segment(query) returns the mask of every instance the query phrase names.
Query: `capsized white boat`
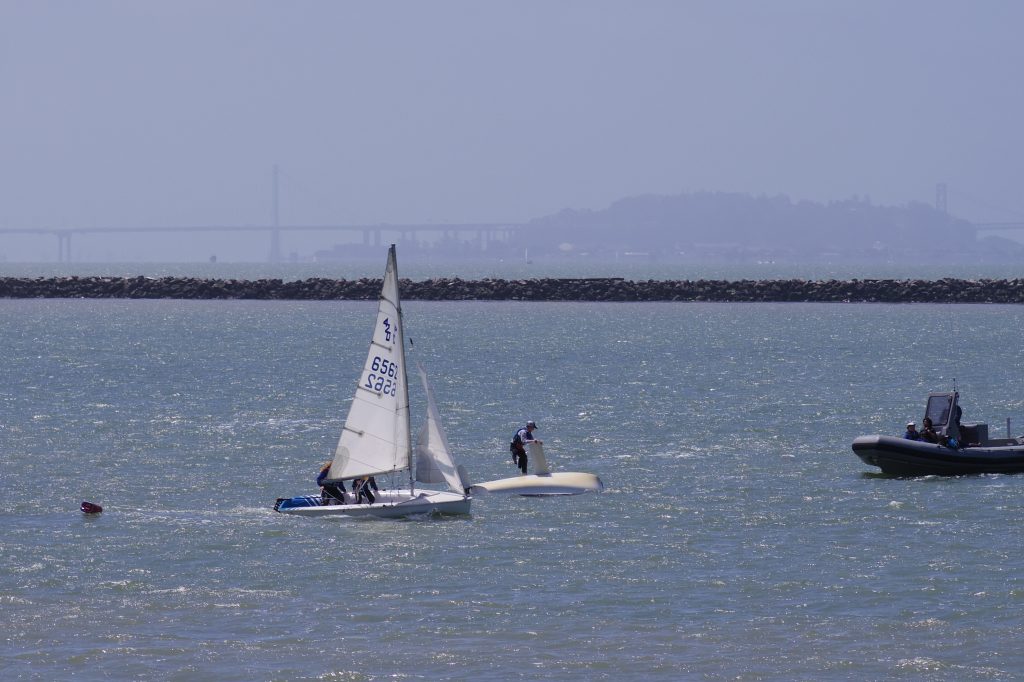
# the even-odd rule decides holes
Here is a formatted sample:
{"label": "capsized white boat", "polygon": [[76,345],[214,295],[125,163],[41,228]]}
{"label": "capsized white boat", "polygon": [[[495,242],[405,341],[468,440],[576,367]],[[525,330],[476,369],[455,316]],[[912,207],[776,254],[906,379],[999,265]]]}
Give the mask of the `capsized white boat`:
{"label": "capsized white boat", "polygon": [[588,492],[601,492],[604,487],[600,478],[593,474],[580,472],[550,472],[541,442],[533,441],[525,444],[528,451],[529,459],[534,465],[534,474],[516,476],[472,485],[469,489],[471,493],[493,493],[516,494],[524,496],[542,496],[573,495]]}
{"label": "capsized white boat", "polygon": [[[312,517],[343,516],[402,517],[426,514],[469,514],[471,499],[449,449],[425,372],[419,369],[427,396],[427,418],[419,438],[415,482],[413,478],[412,446],[406,360],[395,246],[389,250],[376,322],[367,357],[324,484],[335,485],[365,477],[410,475],[408,487],[375,491],[373,503],[357,503],[354,494],[345,491],[343,502],[317,494],[277,499],[275,511]],[[446,482],[451,490],[416,489],[414,482],[429,483]]]}

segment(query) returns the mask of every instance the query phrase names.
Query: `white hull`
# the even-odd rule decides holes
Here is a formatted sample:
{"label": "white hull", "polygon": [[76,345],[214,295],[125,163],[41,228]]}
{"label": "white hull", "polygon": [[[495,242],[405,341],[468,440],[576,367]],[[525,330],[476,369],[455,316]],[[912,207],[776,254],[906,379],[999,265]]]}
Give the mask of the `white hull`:
{"label": "white hull", "polygon": [[599,492],[603,490],[603,483],[596,475],[579,472],[559,472],[541,475],[524,475],[475,484],[469,489],[474,493],[491,493],[514,494],[526,496],[540,496],[571,495],[589,492]]}
{"label": "white hull", "polygon": [[[433,514],[448,515],[466,515],[470,513],[471,497],[449,492],[422,489],[416,491],[414,496],[409,490],[384,490],[374,493],[375,500],[374,504],[341,504],[321,506],[282,508],[279,512],[310,517],[331,517],[335,516],[397,518],[412,516]],[[351,499],[352,494],[346,494],[346,498]]]}

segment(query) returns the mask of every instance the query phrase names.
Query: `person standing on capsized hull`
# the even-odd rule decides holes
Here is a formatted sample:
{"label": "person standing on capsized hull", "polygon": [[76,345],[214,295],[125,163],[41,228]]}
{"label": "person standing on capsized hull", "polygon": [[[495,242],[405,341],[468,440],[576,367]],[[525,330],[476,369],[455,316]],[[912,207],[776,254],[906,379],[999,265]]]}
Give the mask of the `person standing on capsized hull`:
{"label": "person standing on capsized hull", "polygon": [[528,456],[524,445],[529,442],[543,443],[540,440],[533,436],[532,432],[538,428],[535,422],[531,420],[526,423],[526,426],[518,431],[513,439],[511,446],[514,462],[520,469],[524,476],[527,472]]}

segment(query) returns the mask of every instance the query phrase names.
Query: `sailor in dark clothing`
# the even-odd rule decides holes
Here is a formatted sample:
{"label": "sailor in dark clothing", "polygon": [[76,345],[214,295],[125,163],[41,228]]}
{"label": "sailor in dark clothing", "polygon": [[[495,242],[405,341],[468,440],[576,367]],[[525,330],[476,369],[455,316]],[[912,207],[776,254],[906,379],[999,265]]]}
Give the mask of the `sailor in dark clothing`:
{"label": "sailor in dark clothing", "polygon": [[512,444],[513,457],[515,462],[520,469],[523,475],[527,474],[528,457],[525,447],[526,443],[534,441],[540,443],[540,441],[532,435],[532,431],[537,430],[537,424],[531,420],[526,423],[526,426],[517,432]]}
{"label": "sailor in dark clothing", "polygon": [[329,472],[332,462],[326,462],[318,474],[316,481],[321,488],[321,497],[324,505],[335,504],[345,504],[345,489],[343,481],[337,484],[325,484],[324,482]]}
{"label": "sailor in dark clothing", "polygon": [[923,427],[921,433],[921,440],[932,443],[938,443],[939,439],[938,434],[934,428],[932,420],[928,417],[925,417],[923,421]]}
{"label": "sailor in dark clothing", "polygon": [[378,490],[373,477],[362,477],[353,481],[353,492],[356,496],[356,504],[361,504],[364,498],[369,505],[375,503],[375,497],[371,491]]}
{"label": "sailor in dark clothing", "polygon": [[911,440],[916,441],[921,440],[921,435],[916,429],[916,425],[913,421],[906,424],[906,431],[903,438]]}

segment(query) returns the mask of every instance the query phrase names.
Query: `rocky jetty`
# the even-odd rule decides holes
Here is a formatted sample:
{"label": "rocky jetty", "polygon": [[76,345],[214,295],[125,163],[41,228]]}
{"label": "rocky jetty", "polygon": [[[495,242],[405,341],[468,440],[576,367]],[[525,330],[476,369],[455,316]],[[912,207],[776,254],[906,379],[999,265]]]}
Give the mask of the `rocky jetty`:
{"label": "rocky jetty", "polygon": [[[460,301],[464,300],[579,301],[631,302],[636,301],[924,303],[1024,303],[1024,279],[1000,280],[989,279],[889,280],[884,279],[824,280],[723,280],[629,281],[619,278],[528,279],[522,280],[438,278],[417,282],[402,280],[404,300]],[[278,279],[228,280],[181,277],[67,277],[32,278],[0,277],[0,298],[236,299],[241,300],[376,300],[382,282],[378,279],[339,280],[322,278],[288,281]]]}

